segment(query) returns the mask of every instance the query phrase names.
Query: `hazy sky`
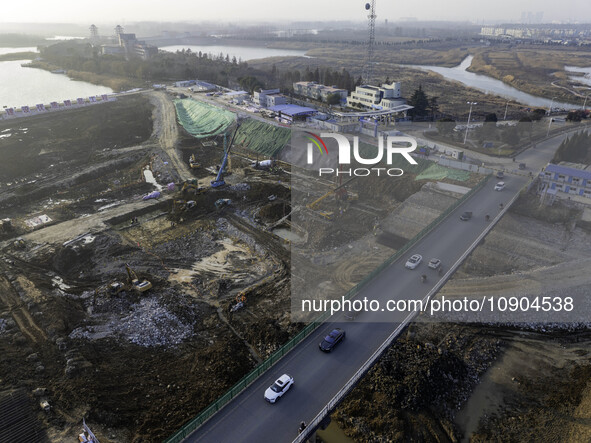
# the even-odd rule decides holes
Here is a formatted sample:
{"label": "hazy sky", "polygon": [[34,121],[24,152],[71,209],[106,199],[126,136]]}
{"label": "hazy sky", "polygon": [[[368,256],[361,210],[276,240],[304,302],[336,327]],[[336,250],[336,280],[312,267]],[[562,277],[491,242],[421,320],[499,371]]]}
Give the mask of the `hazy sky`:
{"label": "hazy sky", "polygon": [[[2,0],[0,22],[39,22],[78,23],[82,24],[144,21],[191,21],[220,20],[224,22],[288,20],[363,20],[367,14],[364,9],[365,0],[335,0],[329,1],[307,0],[288,1],[282,0],[105,0],[88,1],[80,0]],[[406,17],[415,17],[421,20],[468,20],[481,22],[502,20],[519,21],[523,11],[544,12],[544,22],[562,21],[591,22],[591,0],[424,0],[416,1],[377,0],[376,10],[380,23],[385,19],[392,21]]]}

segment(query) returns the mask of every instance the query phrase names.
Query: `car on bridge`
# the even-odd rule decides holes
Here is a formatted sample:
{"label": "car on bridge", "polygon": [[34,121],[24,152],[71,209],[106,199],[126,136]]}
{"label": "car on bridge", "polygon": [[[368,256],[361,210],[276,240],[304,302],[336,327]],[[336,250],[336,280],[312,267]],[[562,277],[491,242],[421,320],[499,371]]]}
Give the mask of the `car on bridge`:
{"label": "car on bridge", "polygon": [[471,219],[472,217],[472,212],[468,211],[466,211],[460,216],[460,220],[465,221],[467,221]]}
{"label": "car on bridge", "polygon": [[319,345],[319,349],[324,352],[329,352],[340,342],[344,339],[346,335],[345,331],[339,328],[335,328],[327,335]]}
{"label": "car on bridge", "polygon": [[284,374],[276,380],[275,383],[266,390],[264,396],[265,400],[273,404],[281,397],[285,394],[294,383],[294,378],[288,374]]}
{"label": "car on bridge", "polygon": [[437,270],[441,265],[441,260],[436,258],[433,258],[429,261],[428,266],[429,268]]}
{"label": "car on bridge", "polygon": [[502,191],[505,187],[505,183],[502,181],[501,181],[497,183],[494,188],[495,191]]}
{"label": "car on bridge", "polygon": [[405,265],[406,269],[416,269],[416,267],[420,264],[422,260],[422,256],[418,254],[413,254],[407,261]]}

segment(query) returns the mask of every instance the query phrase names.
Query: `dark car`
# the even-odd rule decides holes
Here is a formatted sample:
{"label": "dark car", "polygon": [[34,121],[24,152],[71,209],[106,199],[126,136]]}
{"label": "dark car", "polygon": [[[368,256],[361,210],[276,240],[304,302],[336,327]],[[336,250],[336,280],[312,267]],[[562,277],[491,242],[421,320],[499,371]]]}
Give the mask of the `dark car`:
{"label": "dark car", "polygon": [[499,179],[503,179],[504,177],[504,172],[502,171],[498,171],[496,174],[496,178]]}
{"label": "dark car", "polygon": [[466,221],[472,218],[472,212],[466,211],[460,216],[460,220],[465,221]]}
{"label": "dark car", "polygon": [[320,350],[324,352],[330,352],[340,341],[344,340],[345,336],[345,331],[339,328],[336,328],[330,332],[319,345]]}

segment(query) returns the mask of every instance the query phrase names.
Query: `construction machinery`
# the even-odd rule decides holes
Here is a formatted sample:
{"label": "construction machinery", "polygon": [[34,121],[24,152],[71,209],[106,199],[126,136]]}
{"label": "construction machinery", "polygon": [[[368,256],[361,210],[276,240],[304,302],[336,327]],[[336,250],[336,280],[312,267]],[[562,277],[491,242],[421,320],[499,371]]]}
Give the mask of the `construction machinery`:
{"label": "construction machinery", "polygon": [[228,162],[228,158],[235,138],[239,128],[240,128],[241,122],[237,121],[235,130],[232,137],[230,142],[226,150],[223,158],[222,163],[218,172],[215,180],[211,182],[211,187],[215,188],[226,185],[223,178],[224,170]]}
{"label": "construction machinery", "polygon": [[191,169],[195,169],[200,167],[200,164],[197,162],[195,154],[191,154],[189,161],[189,164]]}
{"label": "construction machinery", "polygon": [[112,283],[108,285],[107,289],[109,294],[112,295],[117,295],[120,293],[125,291],[125,286],[123,283],[119,282],[112,282]]}
{"label": "construction machinery", "polygon": [[232,202],[231,199],[227,199],[218,199],[214,204],[216,208],[218,210],[225,206],[229,206]]}
{"label": "construction machinery", "polygon": [[185,194],[191,192],[195,194],[196,195],[200,194],[206,190],[208,188],[200,186],[199,187],[197,180],[192,179],[194,180],[184,182],[184,183],[181,189],[181,193]]}
{"label": "construction machinery", "polygon": [[135,290],[142,293],[152,288],[152,283],[147,280],[140,281],[137,275],[129,265],[130,264],[125,264],[128,275],[128,282],[132,287]]}
{"label": "construction machinery", "polygon": [[315,209],[318,204],[328,197],[334,194],[336,192],[332,190],[331,190],[313,202],[307,205],[307,208],[310,209]]}

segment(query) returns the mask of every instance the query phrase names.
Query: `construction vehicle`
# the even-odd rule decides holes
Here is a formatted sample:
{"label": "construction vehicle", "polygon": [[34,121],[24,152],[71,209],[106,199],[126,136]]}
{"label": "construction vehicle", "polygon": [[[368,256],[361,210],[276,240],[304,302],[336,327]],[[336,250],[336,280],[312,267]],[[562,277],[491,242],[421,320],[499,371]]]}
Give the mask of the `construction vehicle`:
{"label": "construction vehicle", "polygon": [[24,240],[20,237],[19,237],[14,241],[13,245],[17,248],[20,249],[24,249],[26,248],[26,244]]}
{"label": "construction vehicle", "polygon": [[227,206],[231,204],[231,199],[219,199],[214,203],[217,210],[221,209],[223,206]]}
{"label": "construction vehicle", "polygon": [[232,137],[230,142],[226,150],[223,158],[222,163],[218,172],[215,180],[211,182],[211,187],[215,188],[226,185],[223,178],[224,170],[228,162],[228,158],[235,138],[239,128],[240,128],[241,123],[237,121],[235,130]]}
{"label": "construction vehicle", "polygon": [[200,194],[206,190],[208,188],[204,187],[200,187],[197,182],[197,180],[190,180],[192,181],[188,181],[184,182],[183,187],[182,185],[181,191],[183,194],[188,193],[191,191],[196,195]]}
{"label": "construction vehicle", "polygon": [[125,291],[125,286],[123,283],[119,282],[114,282],[110,284],[107,288],[110,295],[117,295],[120,293]]}
{"label": "construction vehicle", "polygon": [[132,287],[135,290],[142,293],[152,288],[152,283],[147,280],[140,281],[136,273],[130,268],[129,264],[125,264],[128,275],[128,282]]}
{"label": "construction vehicle", "polygon": [[200,166],[196,159],[195,154],[191,154],[189,161],[190,168],[193,169],[199,168]]}
{"label": "construction vehicle", "polygon": [[307,208],[310,209],[315,209],[318,204],[326,198],[334,194],[334,191],[330,190],[332,191],[330,191],[319,198],[313,202],[307,205]]}

